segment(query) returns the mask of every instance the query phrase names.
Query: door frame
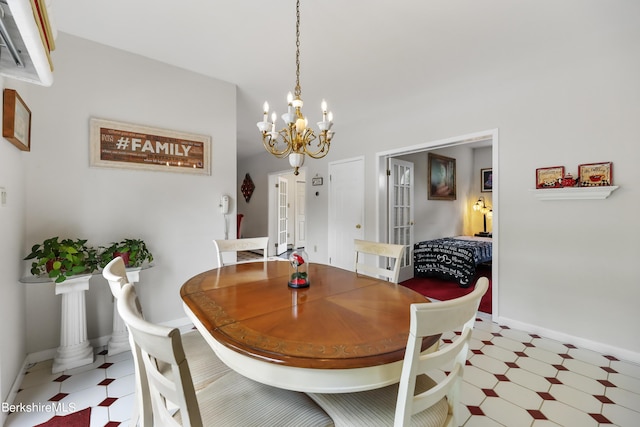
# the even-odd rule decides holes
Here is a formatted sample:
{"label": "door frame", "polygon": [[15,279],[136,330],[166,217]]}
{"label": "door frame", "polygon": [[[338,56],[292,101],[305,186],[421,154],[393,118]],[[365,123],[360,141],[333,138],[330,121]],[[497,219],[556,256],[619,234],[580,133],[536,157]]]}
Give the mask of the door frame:
{"label": "door frame", "polygon": [[[267,217],[267,234],[269,238],[268,252],[268,256],[275,256],[277,239],[277,214],[276,207],[278,194],[275,187],[277,183],[277,176],[292,175],[292,170],[290,169],[267,173],[268,191],[268,199],[267,203],[268,207]],[[302,180],[301,176],[306,178],[306,167],[299,168],[300,175],[296,178]],[[306,196],[305,198],[305,206],[307,203]],[[306,222],[305,224],[305,229],[306,231]]]}
{"label": "door frame", "polygon": [[389,157],[393,157],[442,148],[477,143],[488,140],[492,141],[492,168],[493,178],[492,201],[493,216],[492,223],[492,319],[497,320],[499,316],[499,304],[498,291],[499,285],[498,274],[499,268],[499,237],[500,233],[499,226],[499,181],[499,132],[497,128],[448,138],[375,153],[375,166],[379,184],[375,197],[376,209],[375,215],[376,233],[377,241],[388,241],[388,202],[387,198],[388,192],[386,174]]}

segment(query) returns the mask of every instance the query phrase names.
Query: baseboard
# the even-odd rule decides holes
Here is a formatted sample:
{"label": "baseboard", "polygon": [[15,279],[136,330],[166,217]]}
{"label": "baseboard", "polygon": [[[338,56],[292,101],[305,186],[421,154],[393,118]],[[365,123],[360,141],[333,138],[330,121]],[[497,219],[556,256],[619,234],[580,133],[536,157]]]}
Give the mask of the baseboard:
{"label": "baseboard", "polygon": [[497,317],[493,319],[496,323],[513,328],[537,334],[545,338],[553,339],[562,343],[568,343],[578,347],[597,352],[602,354],[614,356],[620,360],[640,364],[640,353],[602,343],[584,338],[578,337],[554,330],[504,317]]}
{"label": "baseboard", "polygon": [[[6,398],[5,402],[13,403],[22,384],[29,363],[26,358],[25,359],[16,378],[13,383],[11,388]],[[0,425],[4,425],[8,413],[0,410]]]}

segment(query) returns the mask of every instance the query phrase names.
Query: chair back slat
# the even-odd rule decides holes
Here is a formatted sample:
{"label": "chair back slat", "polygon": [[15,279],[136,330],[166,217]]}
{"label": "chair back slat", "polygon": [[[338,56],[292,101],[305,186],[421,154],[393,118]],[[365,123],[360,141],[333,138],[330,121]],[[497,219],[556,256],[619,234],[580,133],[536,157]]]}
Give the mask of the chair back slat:
{"label": "chair back slat", "polygon": [[118,299],[122,288],[128,281],[126,274],[126,270],[124,262],[121,257],[115,257],[103,268],[103,277],[108,281],[113,297]]}
{"label": "chair back slat", "polygon": [[232,239],[220,240],[214,240],[213,242],[216,248],[218,267],[225,265],[222,254],[226,252],[233,252],[257,250],[263,250],[263,259],[267,261],[268,243],[268,237],[257,237],[253,238]]}
{"label": "chair back slat", "polygon": [[[405,247],[401,245],[383,243],[354,239],[355,251],[355,269],[356,273],[361,273],[373,276],[381,276],[394,283],[398,282],[399,271],[403,252]],[[384,257],[390,260],[393,265],[391,269],[380,267],[378,263],[380,257]],[[375,255],[375,265],[365,263],[362,254]]]}

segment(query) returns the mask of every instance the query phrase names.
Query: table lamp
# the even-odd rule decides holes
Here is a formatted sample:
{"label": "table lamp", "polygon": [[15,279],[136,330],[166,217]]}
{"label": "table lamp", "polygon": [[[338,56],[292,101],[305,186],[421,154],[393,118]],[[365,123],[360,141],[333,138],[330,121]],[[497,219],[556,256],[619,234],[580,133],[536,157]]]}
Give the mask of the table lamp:
{"label": "table lamp", "polygon": [[477,201],[473,206],[473,211],[478,211],[483,214],[483,224],[484,228],[482,232],[477,233],[477,236],[490,237],[491,233],[487,231],[487,216],[492,217],[492,208],[486,205],[484,196],[480,196],[480,197]]}

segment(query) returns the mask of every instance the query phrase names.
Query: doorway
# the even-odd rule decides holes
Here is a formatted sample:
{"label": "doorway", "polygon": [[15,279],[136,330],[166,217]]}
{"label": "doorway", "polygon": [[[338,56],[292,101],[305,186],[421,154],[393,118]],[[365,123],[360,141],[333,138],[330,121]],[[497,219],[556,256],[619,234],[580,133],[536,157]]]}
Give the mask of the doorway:
{"label": "doorway", "polygon": [[[397,157],[439,149],[464,145],[472,148],[484,146],[492,146],[491,156],[493,179],[492,201],[493,205],[493,233],[492,244],[493,248],[492,275],[492,298],[493,302],[492,315],[495,320],[499,315],[498,299],[497,295],[498,291],[499,237],[499,199],[498,130],[494,129],[471,134],[465,135],[382,152],[376,154],[376,175],[379,179],[380,184],[376,193],[377,219],[376,229],[378,241],[394,243],[394,234],[390,231],[392,227],[390,211],[392,207],[391,201],[395,196],[389,182],[388,175],[390,159]],[[412,252],[407,260],[411,265],[410,272],[413,265],[413,257]],[[418,226],[413,217],[409,219]],[[406,240],[397,242],[406,244]],[[413,250],[412,243],[409,252]],[[414,231],[412,226],[409,231]]]}
{"label": "doorway", "polygon": [[276,172],[268,175],[268,235],[269,239],[268,256],[276,256],[284,254],[291,249],[304,247],[306,243],[306,222],[305,218],[306,200],[306,188],[305,171],[302,167],[297,176],[291,171]]}

